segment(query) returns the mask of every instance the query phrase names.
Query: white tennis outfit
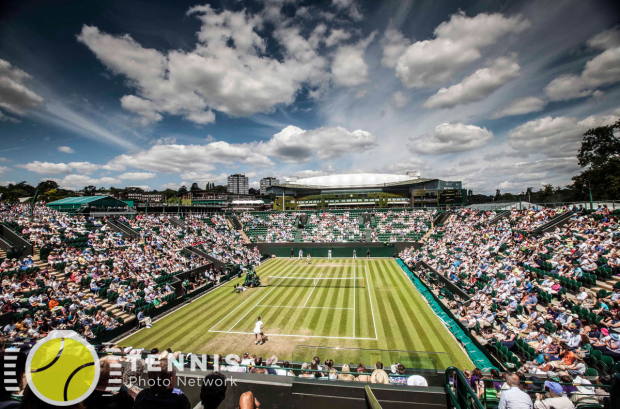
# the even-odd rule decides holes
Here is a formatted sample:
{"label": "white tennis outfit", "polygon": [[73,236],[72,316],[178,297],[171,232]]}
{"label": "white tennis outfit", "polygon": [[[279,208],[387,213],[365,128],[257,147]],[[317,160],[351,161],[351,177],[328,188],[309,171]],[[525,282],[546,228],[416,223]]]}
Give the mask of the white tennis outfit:
{"label": "white tennis outfit", "polygon": [[261,321],[257,321],[255,325],[254,332],[256,334],[260,334],[262,331],[263,322]]}

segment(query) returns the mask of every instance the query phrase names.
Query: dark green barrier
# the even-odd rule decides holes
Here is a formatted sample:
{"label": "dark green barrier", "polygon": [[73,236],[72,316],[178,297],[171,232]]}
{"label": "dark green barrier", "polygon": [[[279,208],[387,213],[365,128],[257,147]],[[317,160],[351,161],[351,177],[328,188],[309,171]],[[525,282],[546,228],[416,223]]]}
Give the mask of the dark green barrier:
{"label": "dark green barrier", "polygon": [[[455,322],[468,337],[472,344],[497,368],[501,368],[500,364],[494,356],[489,353],[487,349],[483,346],[473,334],[471,334],[471,331],[465,327],[446,305],[442,302],[439,299],[432,291],[424,282],[415,276],[420,285],[424,287],[428,293],[436,302],[439,307]],[[410,271],[405,262],[399,259],[401,268],[403,267]],[[416,270],[419,265],[416,265],[415,268]]]}
{"label": "dark green barrier", "polygon": [[[293,249],[294,257],[298,257],[299,251],[302,248],[304,257],[305,257],[309,254],[313,257],[328,257],[328,250],[332,249],[332,257],[337,258],[352,258],[354,249],[358,258],[364,258],[368,249],[370,249],[371,257],[393,257],[397,250],[391,246],[374,247],[363,246],[347,247],[302,247],[294,246]],[[278,257],[289,257],[291,253],[291,247],[269,247],[269,253]]]}

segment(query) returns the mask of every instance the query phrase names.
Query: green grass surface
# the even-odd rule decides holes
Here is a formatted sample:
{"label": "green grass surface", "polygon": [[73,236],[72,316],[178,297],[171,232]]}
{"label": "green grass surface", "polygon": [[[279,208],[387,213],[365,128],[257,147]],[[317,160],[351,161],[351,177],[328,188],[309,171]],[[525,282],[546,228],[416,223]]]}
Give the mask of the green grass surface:
{"label": "green grass surface", "polygon": [[[393,259],[360,260],[342,259],[332,260],[314,259],[309,266],[303,261],[280,258],[268,261],[256,270],[264,284],[268,276],[283,277],[288,279],[271,279],[271,284],[237,294],[233,293],[233,287],[239,280],[228,283],[156,322],[151,329],[143,329],[119,344],[147,348],[167,348],[196,353],[240,354],[247,352],[265,357],[275,354],[282,360],[307,361],[317,354],[322,359],[330,358],[339,363],[362,362],[368,365],[380,360],[386,363],[401,362],[407,367],[433,369],[454,365],[461,368],[471,368],[471,362]],[[265,345],[254,345],[253,325],[259,315],[263,317],[264,331],[269,337]],[[354,278],[334,280],[290,280],[295,277],[312,278]]]}

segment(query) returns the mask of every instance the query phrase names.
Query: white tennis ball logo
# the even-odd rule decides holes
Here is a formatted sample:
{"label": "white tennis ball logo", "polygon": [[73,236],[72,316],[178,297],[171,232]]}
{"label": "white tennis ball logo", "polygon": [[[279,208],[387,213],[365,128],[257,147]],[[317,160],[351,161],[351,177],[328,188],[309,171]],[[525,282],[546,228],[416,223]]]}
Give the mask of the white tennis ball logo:
{"label": "white tennis ball logo", "polygon": [[87,398],[96,388],[100,373],[99,363],[97,353],[89,343],[73,331],[54,331],[34,345],[28,356],[26,367],[26,377],[31,390],[42,400],[52,405],[61,406],[69,406],[80,402]]}

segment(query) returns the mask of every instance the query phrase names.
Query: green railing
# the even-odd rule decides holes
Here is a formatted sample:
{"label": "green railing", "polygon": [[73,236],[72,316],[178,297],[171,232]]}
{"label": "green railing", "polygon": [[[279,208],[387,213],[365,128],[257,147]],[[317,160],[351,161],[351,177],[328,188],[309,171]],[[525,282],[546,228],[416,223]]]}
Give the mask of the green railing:
{"label": "green railing", "polygon": [[446,393],[450,399],[451,407],[458,409],[463,409],[467,408],[474,409],[484,409],[484,407],[471,387],[469,382],[458,368],[450,366],[445,370],[445,385]]}
{"label": "green railing", "polygon": [[381,409],[381,405],[380,404],[374,395],[369,385],[366,385],[364,389],[365,389],[365,398],[366,408],[369,409]]}

